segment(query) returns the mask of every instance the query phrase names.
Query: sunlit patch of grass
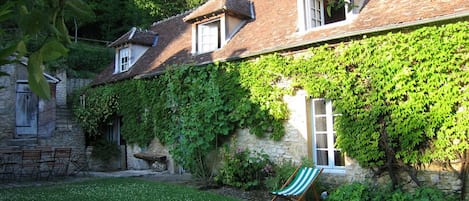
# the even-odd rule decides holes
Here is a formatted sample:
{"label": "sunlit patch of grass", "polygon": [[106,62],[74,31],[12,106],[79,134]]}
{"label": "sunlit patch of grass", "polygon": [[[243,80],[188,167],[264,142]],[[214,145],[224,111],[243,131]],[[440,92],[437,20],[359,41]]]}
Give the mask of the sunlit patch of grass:
{"label": "sunlit patch of grass", "polygon": [[5,189],[0,189],[0,201],[12,200],[17,201],[23,200],[46,201],[86,201],[92,200],[95,201],[115,201],[119,200],[132,201],[143,201],[147,200],[156,201],[217,201],[221,200],[228,201],[240,201],[234,198],[226,197],[208,192],[199,191],[195,189],[183,186],[171,184],[149,181],[132,178],[106,178],[104,179],[98,179],[82,182],[48,186],[32,187],[24,187]]}

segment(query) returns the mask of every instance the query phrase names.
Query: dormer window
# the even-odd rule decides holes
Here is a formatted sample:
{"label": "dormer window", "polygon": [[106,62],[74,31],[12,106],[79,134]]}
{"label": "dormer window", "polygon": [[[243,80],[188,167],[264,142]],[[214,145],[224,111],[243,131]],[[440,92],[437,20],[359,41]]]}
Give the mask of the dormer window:
{"label": "dormer window", "polygon": [[221,24],[219,19],[217,20],[212,21],[205,23],[204,23],[197,25],[197,39],[196,43],[197,53],[204,53],[213,51],[217,49],[221,48],[223,38],[222,40],[221,28]]}
{"label": "dormer window", "polygon": [[115,41],[108,46],[115,48],[115,65],[114,74],[125,72],[130,70],[132,67],[140,58],[150,47],[154,47],[158,45],[158,34],[151,31],[145,31],[138,29],[134,27],[125,34]]}
{"label": "dormer window", "polygon": [[223,47],[247,22],[247,20],[255,18],[252,11],[253,7],[249,0],[209,0],[204,4],[183,19],[186,22],[192,24],[192,54],[200,54],[212,52]]}
{"label": "dormer window", "polygon": [[124,72],[128,70],[130,66],[130,51],[129,47],[124,47],[119,50],[118,58],[119,58],[118,64],[119,68],[119,72]]}
{"label": "dormer window", "polygon": [[[346,3],[343,5],[339,5],[338,0],[302,0],[298,0],[299,18],[300,26],[300,30],[308,30],[338,22],[348,21],[352,17],[353,13],[352,11],[348,12],[348,7],[350,3]],[[330,16],[327,11],[328,3],[334,1],[334,6],[330,7]]]}

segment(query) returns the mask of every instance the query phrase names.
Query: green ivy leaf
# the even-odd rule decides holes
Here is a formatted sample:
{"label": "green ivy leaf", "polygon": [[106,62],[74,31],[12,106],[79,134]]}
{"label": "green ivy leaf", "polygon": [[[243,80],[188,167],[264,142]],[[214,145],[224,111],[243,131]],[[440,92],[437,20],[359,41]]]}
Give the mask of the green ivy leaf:
{"label": "green ivy leaf", "polygon": [[86,5],[86,3],[83,0],[66,0],[65,3],[68,9],[69,8],[73,15],[83,17],[87,17],[92,18],[94,15],[94,13],[87,3]]}
{"label": "green ivy leaf", "polygon": [[40,50],[40,55],[44,62],[55,60],[67,54],[68,50],[63,44],[54,39],[52,39],[42,46]]}
{"label": "green ivy leaf", "polygon": [[3,21],[4,21],[11,18],[12,11],[11,9],[13,6],[13,2],[6,2],[8,3],[3,3],[0,8],[0,22]]}
{"label": "green ivy leaf", "polygon": [[10,60],[7,58],[10,56],[12,56],[16,49],[18,44],[13,44],[3,49],[0,49],[0,66],[4,64],[10,63]]}
{"label": "green ivy leaf", "polygon": [[43,60],[42,55],[38,52],[33,52],[29,58],[28,63],[27,70],[28,68],[28,83],[32,91],[41,98],[48,100],[51,98],[49,85],[46,80],[43,74],[42,66]]}
{"label": "green ivy leaf", "polygon": [[25,6],[22,10],[23,10],[24,14],[20,15],[19,23],[20,29],[25,32],[23,33],[26,35],[32,36],[37,34],[41,31],[47,29],[49,16],[45,13],[44,13],[39,10],[32,10],[30,13]]}

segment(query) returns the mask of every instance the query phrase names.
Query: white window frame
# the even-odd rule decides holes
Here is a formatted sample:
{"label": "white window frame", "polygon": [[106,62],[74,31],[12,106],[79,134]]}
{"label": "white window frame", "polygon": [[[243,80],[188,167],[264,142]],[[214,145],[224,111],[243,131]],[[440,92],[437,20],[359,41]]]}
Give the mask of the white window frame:
{"label": "white window frame", "polygon": [[129,70],[131,65],[131,52],[130,47],[123,47],[118,50],[118,59],[119,57],[118,64],[118,72],[124,72]]}
{"label": "white window frame", "polygon": [[[225,34],[226,36],[225,25],[225,18],[221,17],[213,20],[195,25],[193,29],[193,47],[192,54],[201,54],[211,52],[221,48],[226,43],[226,39]],[[212,29],[210,35],[203,35],[202,31]],[[218,26],[208,26],[213,24],[218,22]],[[213,45],[206,48],[206,45],[211,43]]]}
{"label": "white window frame", "polygon": [[[327,27],[335,26],[339,26],[348,23],[353,20],[356,16],[355,9],[350,12],[348,8],[349,4],[345,4],[344,8],[345,10],[345,20],[340,21],[327,24],[325,24],[325,15],[328,15],[324,11],[324,6],[326,6],[323,2],[327,0],[297,0],[298,14],[299,19],[298,20],[298,27],[300,32],[305,31],[314,30]],[[317,5],[315,13],[311,13],[311,6],[313,2],[315,6]],[[352,0],[349,1],[353,3]],[[313,23],[313,19],[315,19]]]}
{"label": "white window frame", "polygon": [[[333,113],[333,105],[331,100],[320,98],[316,99],[311,99],[310,103],[311,109],[311,120],[312,130],[311,134],[312,140],[312,152],[313,160],[314,164],[318,167],[324,168],[324,172],[335,173],[345,173],[345,156],[344,159],[344,166],[336,166],[335,163],[335,156],[334,158],[335,151],[342,151],[335,147],[334,137],[336,133],[334,127],[334,117],[341,115]],[[328,155],[328,165],[318,165],[318,156],[317,151],[321,151],[319,150],[327,151]],[[317,131],[316,124],[316,117],[322,118],[320,117],[326,117],[326,131]],[[327,141],[327,148],[318,148],[317,146],[316,139],[317,135],[326,135]],[[319,101],[325,101],[325,110],[326,114],[316,114],[316,110],[315,103],[315,102]]]}

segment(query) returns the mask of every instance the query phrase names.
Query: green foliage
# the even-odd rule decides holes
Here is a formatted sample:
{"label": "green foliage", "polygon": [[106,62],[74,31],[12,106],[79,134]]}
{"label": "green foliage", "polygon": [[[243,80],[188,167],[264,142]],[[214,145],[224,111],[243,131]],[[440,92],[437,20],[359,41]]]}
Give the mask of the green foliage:
{"label": "green foliage", "polygon": [[[281,188],[287,181],[296,169],[297,167],[298,169],[298,164],[296,164],[290,161],[283,161],[281,162],[273,165],[271,173],[268,175],[264,183],[265,183],[265,187],[271,191],[275,191],[281,189]],[[301,164],[303,166],[310,167],[314,167],[313,161],[311,159],[307,158],[303,158]],[[320,180],[316,181],[316,188],[317,192],[321,192],[322,184],[321,186]],[[309,192],[306,196],[307,199],[314,195]],[[315,198],[310,198],[313,199]]]}
{"label": "green foliage", "polygon": [[371,200],[370,195],[370,191],[369,193],[370,188],[367,184],[357,183],[359,182],[354,182],[354,183],[342,185],[328,196],[327,201],[340,201],[344,200],[357,201],[362,201]]}
{"label": "green foliage", "polygon": [[258,188],[262,185],[266,177],[272,173],[273,169],[272,165],[268,158],[266,154],[257,152],[253,152],[248,149],[237,149],[225,147],[222,151],[223,157],[223,165],[220,169],[217,176],[215,177],[215,181],[223,184],[228,185],[247,190],[251,189]]}
{"label": "green foliage", "polygon": [[135,143],[145,146],[156,136],[170,148],[173,158],[196,176],[208,178],[211,173],[209,172],[204,158],[210,151],[215,149],[224,136],[231,134],[235,129],[248,127],[262,133],[271,132],[278,140],[283,133],[282,119],[277,119],[266,112],[269,108],[265,106],[263,110],[258,104],[251,102],[249,91],[241,86],[239,82],[241,76],[239,72],[240,64],[234,64],[220,65],[215,64],[202,67],[179,66],[154,79],[144,80],[130,80],[86,90],[82,92],[86,98],[85,105],[79,105],[75,110],[75,114],[85,132],[92,136],[101,134],[99,130],[99,125],[108,123],[112,115],[122,116],[121,134],[128,143]]}
{"label": "green foliage", "polygon": [[172,184],[165,182],[157,182],[139,178],[88,178],[87,180],[76,182],[63,182],[52,185],[34,185],[23,187],[0,188],[0,201],[6,201],[17,200],[56,201],[72,200],[77,201],[87,201],[91,200],[102,201],[120,201],[124,200],[129,201],[179,201],[184,200],[189,201],[241,201],[238,199],[228,197],[205,191],[201,191],[194,188],[182,185]]}
{"label": "green foliage", "polygon": [[153,23],[181,13],[197,6],[206,0],[175,0],[171,1],[163,0],[86,0],[96,14],[96,18],[92,22],[81,24],[78,33],[80,37],[88,38],[111,41],[115,40],[128,31],[133,27],[137,27],[148,28]]}
{"label": "green foliage", "polygon": [[[203,66],[175,66],[162,75],[150,80],[131,80],[87,90],[87,97],[98,100],[87,101],[87,106],[83,108],[85,127],[92,130],[92,125],[97,125],[114,112],[123,116],[123,137],[130,143],[147,144],[154,136],[171,146],[173,157],[191,171],[204,176],[204,158],[210,150],[214,150],[223,137],[232,133],[237,128],[249,128],[251,133],[261,136],[268,132],[270,139],[280,139],[284,134],[283,121],[288,118],[288,111],[282,97],[295,93],[296,89],[303,88],[313,97],[333,99],[336,112],[342,114],[336,118],[337,142],[339,147],[363,166],[394,169],[396,164],[406,168],[435,160],[446,161],[460,158],[468,148],[467,129],[469,125],[468,57],[469,35],[467,31],[468,21],[444,25],[423,27],[404,33],[391,33],[349,42],[332,48],[326,45],[313,48],[306,56],[294,58],[275,55],[262,56],[253,61],[233,62]],[[110,107],[109,97],[115,97],[118,108]],[[96,112],[102,108],[108,108],[102,113]]]}
{"label": "green foliage", "polygon": [[279,164],[274,164],[273,169],[273,174],[270,175],[266,178],[265,185],[270,191],[279,190],[282,186],[289,178],[298,166],[296,165],[291,162],[284,162]]}
{"label": "green foliage", "polygon": [[169,17],[182,12],[190,8],[197,6],[206,1],[206,0],[179,0],[174,1],[148,0],[133,0],[134,3],[136,7],[141,9],[147,12],[152,16],[156,16]]}
{"label": "green foliage", "polygon": [[250,91],[249,101],[259,106],[259,110],[256,111],[254,115],[259,118],[257,122],[248,122],[253,127],[250,127],[252,133],[258,136],[263,136],[266,130],[269,130],[271,133],[270,137],[275,140],[280,140],[284,134],[284,129],[282,124],[284,120],[288,119],[288,110],[286,105],[283,101],[283,97],[288,94],[293,94],[293,89],[288,84],[288,77],[284,76],[284,66],[288,66],[291,59],[274,55],[269,55],[267,56],[263,56],[254,62],[247,61],[249,62],[240,63],[239,71],[240,75],[239,84]]}
{"label": "green foliage", "polygon": [[120,148],[115,142],[111,142],[109,141],[104,139],[100,139],[94,144],[93,149],[91,155],[92,158],[97,159],[101,161],[105,164],[109,163],[112,159],[114,159],[119,156],[120,152]]}
{"label": "green foliage", "polygon": [[[101,87],[89,91],[80,98],[80,100],[76,100],[75,104],[74,113],[75,116],[80,123],[81,126],[87,135],[92,136],[98,136],[104,134],[100,132],[100,126],[104,124],[104,125],[108,125],[111,121],[111,117],[115,114],[118,108],[117,96],[113,92],[111,88]],[[79,101],[84,99],[85,100],[84,104]]]}
{"label": "green foliage", "polygon": [[91,78],[95,77],[96,74],[100,73],[103,69],[109,65],[109,61],[112,61],[114,54],[114,49],[96,45],[80,42],[72,43],[67,46],[69,50],[68,55],[62,59],[53,62],[49,62],[47,66],[48,70],[54,71],[58,69],[62,69],[67,71],[67,77]]}
{"label": "green foliage", "polygon": [[[65,25],[65,11],[67,11],[72,15],[80,15],[89,14],[87,5],[80,0],[50,1],[45,1],[41,0],[35,1],[20,0],[18,1],[7,1],[0,7],[0,20],[12,22],[12,27],[19,30],[18,35],[8,44],[0,50],[0,64],[15,62],[6,58],[13,55],[13,52],[17,52],[17,59],[28,55],[28,63],[27,67],[28,73],[28,83],[32,91],[40,97],[46,99],[50,99],[50,91],[49,86],[43,75],[43,63],[55,60],[66,55],[68,51],[64,44],[69,42],[68,30]],[[42,41],[36,40],[37,47],[33,47],[31,42],[38,38]],[[44,34],[45,38],[37,37]]]}
{"label": "green foliage", "polygon": [[[312,49],[311,56],[299,60],[291,69],[296,85],[304,87],[312,96],[333,99],[336,112],[342,114],[336,121],[337,139],[338,146],[351,157],[357,159],[364,167],[381,167],[391,164],[398,164],[403,167],[426,163],[436,160],[445,161],[459,158],[469,147],[467,140],[467,125],[469,110],[467,110],[469,72],[467,68],[469,40],[469,35],[467,31],[468,22],[461,22],[448,25],[423,27],[407,33],[391,33],[355,41],[332,48],[325,46]],[[388,170],[396,168],[389,165]]]}
{"label": "green foliage", "polygon": [[415,189],[415,192],[406,192],[399,189],[397,190],[393,190],[388,186],[382,187],[369,185],[371,184],[354,182],[354,183],[342,185],[331,193],[329,197],[325,200],[330,201],[340,201],[344,200],[357,201],[379,201],[383,200],[396,201],[426,201],[430,200],[435,201],[449,201],[453,200],[455,201],[458,199],[453,195],[449,195],[442,192],[441,190],[429,187],[422,187]]}

